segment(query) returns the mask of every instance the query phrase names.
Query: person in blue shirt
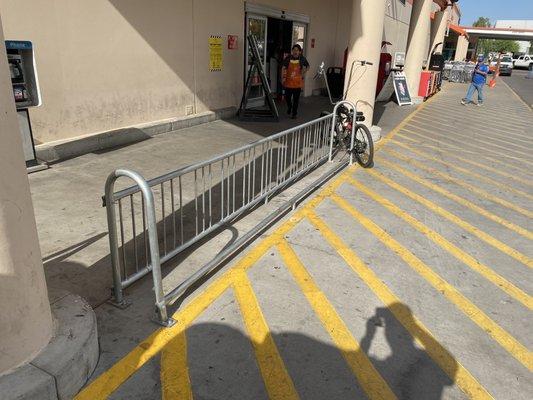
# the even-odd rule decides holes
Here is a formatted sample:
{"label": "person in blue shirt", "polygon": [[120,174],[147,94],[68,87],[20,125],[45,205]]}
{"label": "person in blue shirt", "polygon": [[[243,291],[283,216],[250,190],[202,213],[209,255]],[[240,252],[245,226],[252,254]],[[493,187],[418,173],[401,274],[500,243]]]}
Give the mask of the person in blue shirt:
{"label": "person in blue shirt", "polygon": [[475,91],[477,90],[478,96],[478,101],[477,105],[482,106],[484,101],[483,92],[483,88],[486,82],[487,76],[489,72],[489,66],[484,63],[484,56],[479,56],[472,78],[472,81],[468,89],[466,97],[461,100],[461,103],[464,105],[471,103]]}

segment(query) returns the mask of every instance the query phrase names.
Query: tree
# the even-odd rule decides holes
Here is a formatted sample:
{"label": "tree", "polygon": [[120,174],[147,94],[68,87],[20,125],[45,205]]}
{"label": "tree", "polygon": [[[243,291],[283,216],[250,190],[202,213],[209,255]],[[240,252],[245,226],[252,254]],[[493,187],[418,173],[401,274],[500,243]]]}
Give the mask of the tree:
{"label": "tree", "polygon": [[478,45],[478,54],[481,53],[487,55],[490,53],[496,53],[500,52],[507,53],[507,52],[514,53],[519,52],[520,47],[518,42],[510,40],[490,39],[480,39]]}
{"label": "tree", "polygon": [[473,23],[473,26],[476,27],[489,27],[491,26],[490,19],[487,17],[479,17],[476,22]]}

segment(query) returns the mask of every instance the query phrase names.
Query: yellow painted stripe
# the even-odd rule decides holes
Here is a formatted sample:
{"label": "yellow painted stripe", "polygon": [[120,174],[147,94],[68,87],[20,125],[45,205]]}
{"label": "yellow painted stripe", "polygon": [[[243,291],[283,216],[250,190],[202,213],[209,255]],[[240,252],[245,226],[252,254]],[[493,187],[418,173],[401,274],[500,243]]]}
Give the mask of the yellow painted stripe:
{"label": "yellow painted stripe", "polygon": [[441,235],[428,227],[385,198],[379,195],[375,192],[352,177],[348,178],[351,184],[394,214],[405,221],[432,240],[432,241],[451,254],[457,259],[485,278],[519,302],[530,309],[533,309],[533,298],[510,282],[495,272],[488,266],[480,262],[470,255],[450,242]]}
{"label": "yellow painted stripe", "polygon": [[424,170],[432,174],[440,177],[452,183],[465,188],[490,201],[500,205],[530,218],[533,218],[533,212],[525,209],[508,201],[492,195],[470,183],[457,179],[434,168],[429,167],[420,162],[397,152],[389,148],[388,147],[385,151],[397,158],[420,169]]}
{"label": "yellow painted stripe", "polygon": [[338,186],[343,182],[346,175],[354,171],[354,167],[350,167],[326,187],[317,195],[286,221],[269,236],[261,241],[240,259],[233,268],[228,271],[209,286],[206,290],[173,316],[177,320],[177,324],[170,328],[159,329],[142,342],[127,355],[83,389],[74,399],[79,400],[101,400],[105,399],[121,386],[124,382],[147,362],[161,351],[175,336],[180,334],[191,323],[232,284],[233,271],[247,269],[258,261],[266,251],[277,243],[295,226],[301,221],[306,210],[315,207],[325,198],[335,191]]}
{"label": "yellow painted stripe", "polygon": [[456,385],[472,399],[489,399],[493,398],[486,390],[453,356],[450,352],[435,339],[431,333],[392,292],[382,281],[357,255],[352,249],[343,242],[341,238],[332,231],[314,212],[309,211],[306,216],[328,242],[354,271],[387,307],[394,316],[443,371],[454,381]]}
{"label": "yellow painted stripe", "polygon": [[[441,147],[437,147],[429,144],[422,143],[418,140],[413,139],[407,136],[399,134],[397,136],[408,140],[416,143],[420,146],[435,150],[442,153],[445,149],[446,151],[446,158],[452,158],[458,160],[463,163],[469,164],[486,170],[494,174],[500,175],[508,179],[511,179],[528,186],[533,186],[533,182],[529,181],[508,173],[499,169],[491,167],[487,165],[458,156],[454,152],[450,151]],[[393,138],[392,142],[396,144],[403,143]]]}
{"label": "yellow painted stripe", "polygon": [[[435,162],[443,165],[447,168],[451,168],[467,175],[472,176],[481,181],[487,182],[495,187],[511,192],[529,199],[533,199],[533,195],[520,190],[516,189],[501,182],[488,177],[484,176],[465,168],[444,161],[422,151],[415,149],[410,146],[394,140],[394,143],[403,148],[426,159],[431,160]],[[530,237],[533,238],[533,235]]]}
{"label": "yellow painted stripe", "polygon": [[330,196],[342,208],[395,253],[408,265],[458,308],[522,364],[531,371],[533,371],[533,357],[530,351],[516,339],[497,324],[487,315],[465,297],[456,289],[431,269],[427,265],[399,243],[390,235],[358,210],[337,195]]}
{"label": "yellow painted stripe", "polygon": [[[402,193],[421,204],[479,238],[505,254],[517,260],[530,268],[533,268],[533,259],[521,253],[467,222],[434,203],[400,185],[374,170],[367,170],[367,172],[396,190]],[[441,188],[394,164],[381,159],[380,163],[388,166],[398,171],[413,180],[455,201],[460,204],[470,207],[465,200],[448,192]],[[491,217],[491,214],[481,209],[475,211],[491,219],[496,220]],[[504,226],[511,228],[507,223]]]}
{"label": "yellow painted stripe", "polygon": [[[487,142],[483,144],[485,144],[492,147],[483,146],[475,143],[471,143],[474,139],[470,137],[469,140],[469,144],[473,147],[480,151],[489,152],[494,154],[498,157],[518,161],[521,163],[533,165],[533,162],[520,157],[516,157],[507,153],[508,149],[493,143]],[[446,135],[435,131],[431,131],[431,134],[443,139],[447,142],[450,141],[455,142],[459,142],[460,145],[465,143],[464,139],[462,140],[457,139],[453,139]],[[415,122],[415,125],[411,125],[412,128],[419,129],[424,127],[417,126]],[[502,150],[499,150],[493,148],[498,148]]]}
{"label": "yellow painted stripe", "polygon": [[245,273],[241,271],[240,273],[235,273],[235,277],[233,285],[235,296],[239,304],[244,323],[253,347],[258,365],[260,370],[270,399],[275,400],[283,400],[300,399],[277,348],[250,283]]}
{"label": "yellow painted stripe", "polygon": [[404,119],[392,130],[386,135],[386,137],[381,139],[374,148],[376,151],[383,147],[391,141],[405,126],[409,124],[414,117],[423,110],[434,101],[438,97],[434,96],[427,101],[419,106]]}
{"label": "yellow painted stripe", "polygon": [[[448,191],[437,185],[432,183],[416,174],[405,169],[396,164],[384,159],[380,159],[380,163],[396,170],[400,172],[409,178],[422,185],[427,187],[464,206],[497,223],[525,237],[530,238],[532,233],[528,230],[522,227],[504,219],[465,199]],[[431,202],[427,201],[427,205]],[[373,171],[368,171],[372,173]]]}
{"label": "yellow painted stripe", "polygon": [[[410,142],[411,142],[423,145],[421,144],[423,144],[420,139],[415,139],[409,136],[404,133],[398,133],[397,137],[400,137]],[[398,140],[396,139],[394,139],[390,141],[394,143]],[[404,131],[409,132],[407,128],[406,130],[404,127]]]}
{"label": "yellow painted stripe", "polygon": [[161,358],[160,373],[162,396],[162,400],[192,400],[193,398],[188,370],[187,353],[187,345],[185,331],[182,330],[164,347],[161,353]]}
{"label": "yellow painted stripe", "polygon": [[[525,132],[525,130],[530,126],[530,122],[516,114],[513,109],[509,110],[509,109],[498,108],[498,111],[500,111],[507,117],[513,116],[513,124],[504,124],[509,126],[509,130],[510,134],[515,134],[522,137],[529,138]],[[477,116],[472,114],[469,115],[469,118],[473,124],[478,122],[485,126],[502,125],[501,121],[502,121],[501,115],[497,115],[493,112],[491,113]],[[459,111],[455,108],[450,108],[442,105],[439,110],[439,114],[450,115]]]}
{"label": "yellow painted stripe", "polygon": [[[491,132],[489,133],[496,132],[505,134],[510,133],[510,138],[515,140],[514,134],[522,137],[523,141],[531,138],[526,135],[524,137],[524,129],[531,125],[517,118],[516,114],[513,114],[513,122],[512,126],[507,126],[511,124],[501,124],[501,119],[498,120],[499,117],[495,117],[499,123],[491,123],[492,117],[487,115],[484,115],[477,118],[471,115],[469,116],[472,122],[482,122],[481,127],[476,127],[476,129]],[[439,112],[439,116],[435,119],[445,122],[447,117],[446,112]],[[427,113],[421,113],[420,116],[434,118],[434,115]],[[455,112],[449,109],[445,111]],[[490,129],[484,128],[489,125]],[[467,129],[472,129],[469,125]],[[505,110],[504,113],[508,114]]]}
{"label": "yellow painted stripe", "polygon": [[287,266],[320,320],[332,339],[343,355],[350,368],[368,397],[372,399],[396,399],[396,397],[386,382],[375,368],[347,327],[327,298],[318,287],[293,250],[285,240],[278,244],[278,250]]}
{"label": "yellow painted stripe", "polygon": [[[494,140],[498,142],[506,144],[509,146],[513,146],[513,148],[509,147],[509,150],[513,150],[516,147],[525,150],[529,150],[529,147],[522,145],[524,144],[528,145],[532,144],[531,141],[517,138],[511,137],[505,133],[499,133],[492,128],[494,127],[486,128],[479,128],[470,126],[464,130],[466,130],[470,138],[481,140],[490,141]],[[433,118],[417,115],[415,122],[417,121],[426,124],[434,124],[434,123],[445,126],[448,134],[462,139],[466,138],[464,133],[459,134],[451,128],[449,122],[443,122]],[[513,141],[522,142],[523,144],[513,142]],[[507,130],[507,126],[505,126],[504,130]],[[529,153],[525,154],[529,156]]]}
{"label": "yellow painted stripe", "polygon": [[[518,173],[523,172],[523,167],[521,170],[519,165],[512,164],[506,161],[501,160],[493,156],[485,155],[481,152],[475,153],[467,148],[466,149],[463,142],[458,145],[441,142],[440,140],[414,131],[414,127],[410,127],[408,128],[404,128],[403,130],[424,140],[428,140],[432,141],[436,143],[441,147],[446,146],[455,149],[456,151],[465,152],[471,154],[476,154],[476,159],[484,159],[491,163],[500,165],[503,168],[507,170],[512,169],[516,169]],[[420,128],[415,128],[421,131],[425,131],[429,133],[430,131]]]}

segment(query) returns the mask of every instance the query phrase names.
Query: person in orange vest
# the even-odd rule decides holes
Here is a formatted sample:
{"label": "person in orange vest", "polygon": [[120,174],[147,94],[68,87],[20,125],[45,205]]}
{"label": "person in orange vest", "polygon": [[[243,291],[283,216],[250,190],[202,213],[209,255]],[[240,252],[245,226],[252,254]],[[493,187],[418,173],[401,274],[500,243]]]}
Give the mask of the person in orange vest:
{"label": "person in orange vest", "polygon": [[309,64],[306,58],[302,54],[302,49],[300,45],[296,44],[292,47],[291,54],[285,58],[282,65],[282,80],[285,91],[285,95],[288,107],[287,112],[294,119],[296,118],[298,109],[300,95],[304,84],[305,75],[309,68]]}

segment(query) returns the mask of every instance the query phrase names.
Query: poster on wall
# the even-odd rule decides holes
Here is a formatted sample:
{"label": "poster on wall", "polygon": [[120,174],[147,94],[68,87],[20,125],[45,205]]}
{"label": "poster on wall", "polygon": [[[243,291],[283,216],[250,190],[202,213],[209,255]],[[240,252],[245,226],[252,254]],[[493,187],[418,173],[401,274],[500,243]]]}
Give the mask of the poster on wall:
{"label": "poster on wall", "polygon": [[238,48],[238,36],[236,35],[228,35],[228,49],[233,50],[239,49]]}
{"label": "poster on wall", "polygon": [[222,71],[223,65],[223,57],[222,40],[222,36],[212,35],[209,38],[209,67],[210,71]]}
{"label": "poster on wall", "polygon": [[412,100],[409,91],[405,75],[401,72],[392,72],[393,76],[394,88],[397,99],[400,106],[405,105],[412,105]]}

